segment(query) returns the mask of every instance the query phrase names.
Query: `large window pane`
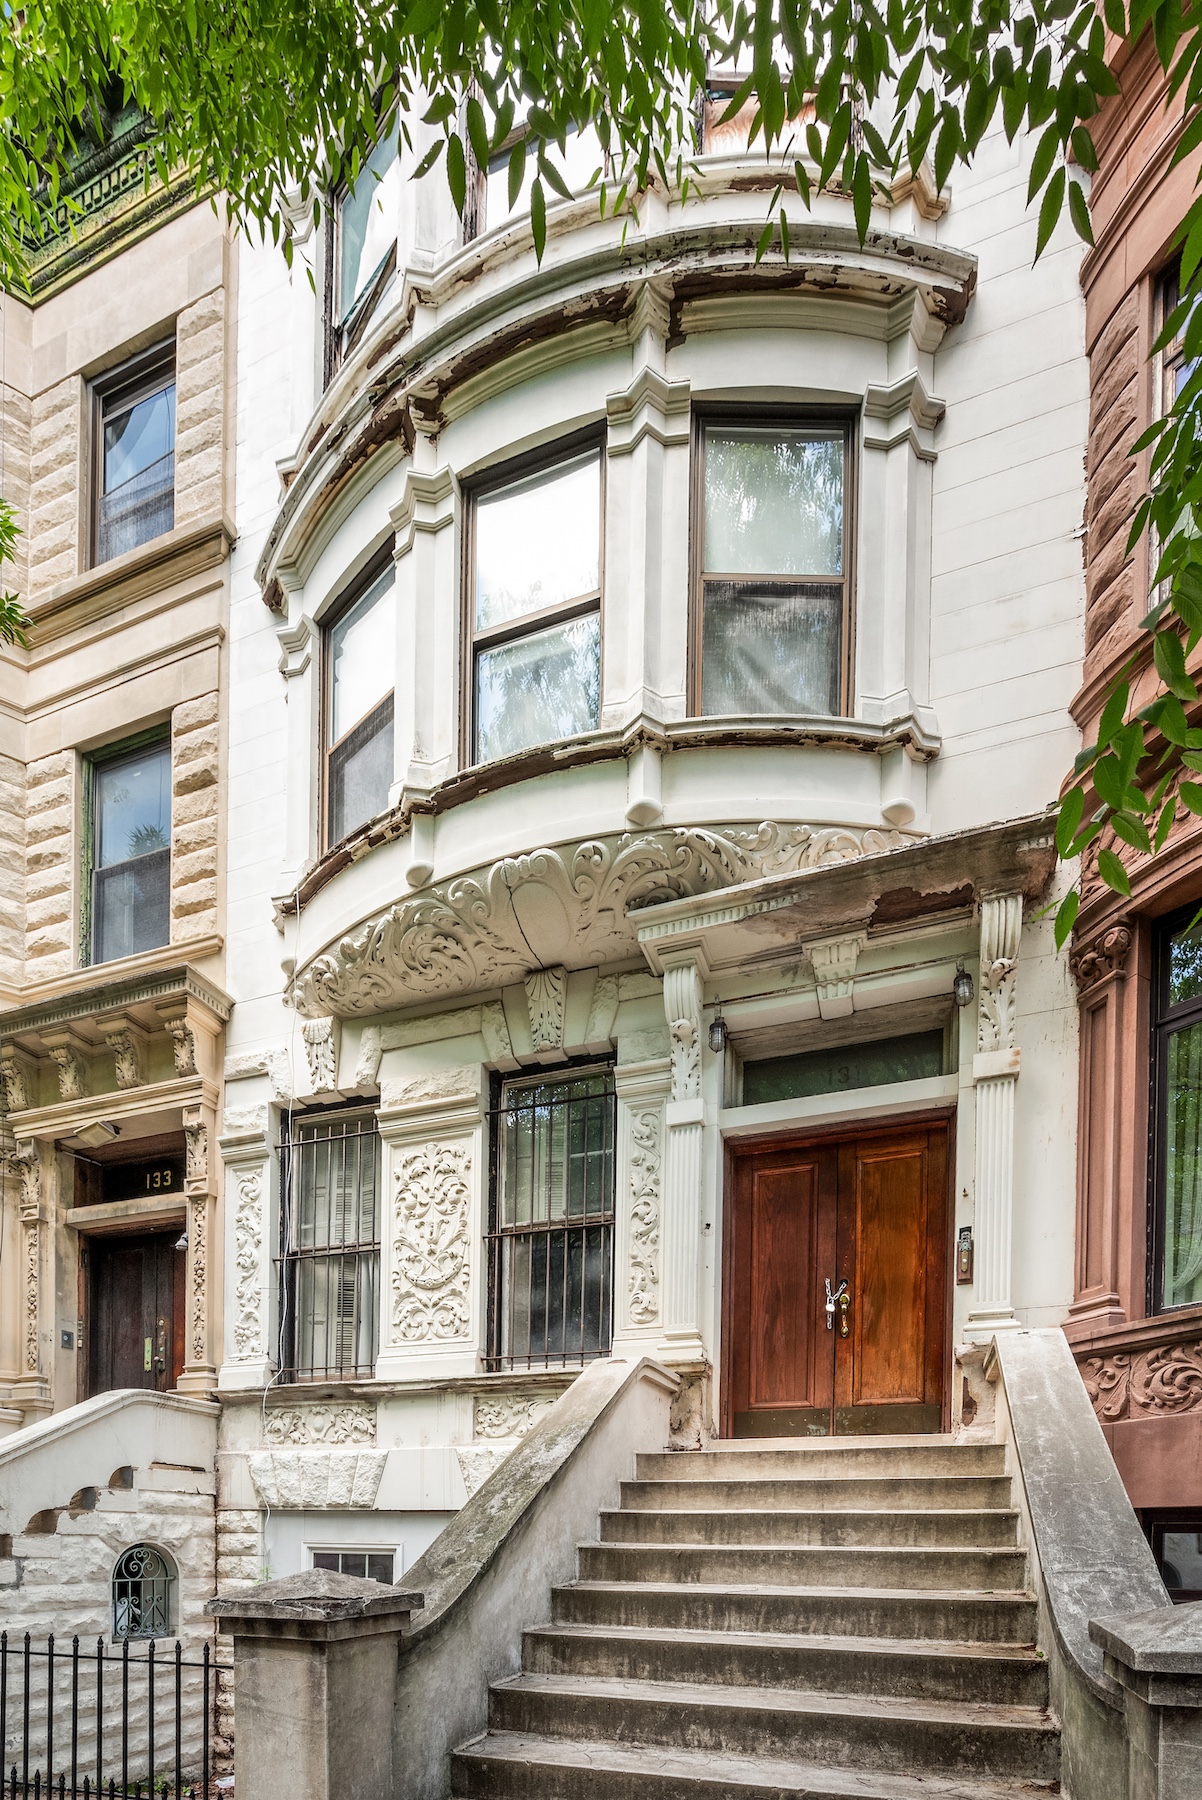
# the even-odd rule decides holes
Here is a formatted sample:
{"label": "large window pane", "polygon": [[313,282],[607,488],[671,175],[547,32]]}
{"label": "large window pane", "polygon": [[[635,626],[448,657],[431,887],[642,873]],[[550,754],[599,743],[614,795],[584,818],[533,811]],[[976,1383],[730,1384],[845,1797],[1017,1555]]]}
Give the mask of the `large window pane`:
{"label": "large window pane", "polygon": [[790,586],[783,583],[707,581],[703,592],[702,709],[705,715],[748,714],[832,714],[839,710],[839,678],[843,593],[842,584]]}
{"label": "large window pane", "polygon": [[1171,1033],[1167,1048],[1167,1098],[1164,1207],[1163,1303],[1166,1308],[1202,1301],[1202,1022]]}
{"label": "large window pane", "polygon": [[481,496],[476,503],[475,530],[476,583],[475,590],[475,622],[478,632],[589,595],[599,588],[600,500],[600,453],[594,451]]}
{"label": "large window pane", "polygon": [[331,712],[331,743],[336,742],[394,688],[395,675],[395,615],[393,573],[391,566],[339,620],[330,631]]}
{"label": "large window pane", "polygon": [[283,1291],[282,1360],[293,1378],[372,1373],[378,1347],[380,1144],[374,1116],[360,1114],[294,1122],[287,1146],[287,1199],[282,1218]]}
{"label": "large window pane", "polygon": [[159,744],[93,768],[92,961],[101,963],[157,947],[169,941],[171,777],[169,744]]}
{"label": "large window pane", "polygon": [[844,502],[844,434],[796,429],[712,426],[705,431],[705,510],[704,566],[706,574],[841,575],[843,568]]}
{"label": "large window pane", "polygon": [[488,760],[556,739],[569,738],[596,728],[599,717],[600,685],[600,622],[597,612],[478,653],[477,661],[477,759]]}
{"label": "large window pane", "polygon": [[165,377],[158,390],[124,399],[117,395],[103,403],[101,489],[98,501],[97,561],[108,561],[173,528],[174,517],[175,386],[173,378]]}
{"label": "large window pane", "polygon": [[1168,1004],[1172,1006],[1202,996],[1202,923],[1177,934],[1171,941],[1169,949],[1169,983]]}
{"label": "large window pane", "polygon": [[394,760],[393,700],[391,694],[385,702],[344,739],[331,753],[329,759],[329,835],[331,843],[337,843],[386,809],[393,774]]}
{"label": "large window pane", "polygon": [[397,239],[401,168],[395,132],[378,142],[358,178],[353,193],[348,192],[340,203],[338,219],[338,321],[342,324],[377,272]]}

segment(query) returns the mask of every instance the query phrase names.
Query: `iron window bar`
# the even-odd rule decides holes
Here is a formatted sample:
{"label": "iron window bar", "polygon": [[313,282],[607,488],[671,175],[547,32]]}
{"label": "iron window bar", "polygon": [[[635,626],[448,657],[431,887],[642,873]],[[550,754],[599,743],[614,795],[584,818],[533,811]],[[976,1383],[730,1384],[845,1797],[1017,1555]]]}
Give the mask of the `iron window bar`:
{"label": "iron window bar", "polygon": [[610,1354],[612,1331],[616,1100],[611,1067],[594,1065],[562,1075],[528,1077],[499,1085],[490,1114],[493,1171],[489,1239],[490,1307],[490,1369],[509,1369],[575,1365]]}
{"label": "iron window bar", "polygon": [[280,1252],[277,1259],[280,1299],[280,1368],[283,1381],[300,1382],[372,1374],[378,1350],[381,1154],[375,1113],[361,1112],[311,1115],[293,1120],[280,1145],[283,1199],[280,1222]]}

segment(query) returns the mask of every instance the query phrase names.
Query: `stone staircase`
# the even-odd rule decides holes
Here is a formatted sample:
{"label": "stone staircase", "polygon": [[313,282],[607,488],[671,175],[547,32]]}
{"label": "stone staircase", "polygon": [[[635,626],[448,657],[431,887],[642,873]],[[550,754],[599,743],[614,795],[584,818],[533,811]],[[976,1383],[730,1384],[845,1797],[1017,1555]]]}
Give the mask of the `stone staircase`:
{"label": "stone staircase", "polygon": [[580,1546],[578,1581],[554,1591],[553,1622],[524,1632],[523,1672],[491,1689],[488,1733],[456,1752],[451,1776],[455,1800],[691,1800],[786,1800],[1007,1800],[1059,1791],[1059,1728],[1048,1710],[1047,1664],[1034,1647],[1036,1616],[1001,1447],[928,1438],[722,1444],[701,1452],[641,1455],[617,1511],[602,1513],[598,1542]]}

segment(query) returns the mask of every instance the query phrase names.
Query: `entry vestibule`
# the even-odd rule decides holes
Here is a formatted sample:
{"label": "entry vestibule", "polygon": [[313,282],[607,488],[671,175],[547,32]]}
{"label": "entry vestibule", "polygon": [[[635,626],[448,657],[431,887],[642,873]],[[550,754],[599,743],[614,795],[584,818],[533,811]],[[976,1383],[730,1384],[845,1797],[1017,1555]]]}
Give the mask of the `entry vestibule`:
{"label": "entry vestibule", "polygon": [[89,1234],[83,1241],[88,1312],[88,1393],[92,1395],[124,1388],[146,1388],[164,1392],[177,1386],[184,1362],[184,1301],[185,1251],[177,1247],[181,1231],[177,1225],[169,1230],[134,1234]]}
{"label": "entry vestibule", "polygon": [[841,1134],[762,1140],[732,1148],[728,1173],[725,1234],[726,1270],[722,1434],[729,1437],[937,1432],[946,1427],[950,1240],[949,1123],[926,1120]]}

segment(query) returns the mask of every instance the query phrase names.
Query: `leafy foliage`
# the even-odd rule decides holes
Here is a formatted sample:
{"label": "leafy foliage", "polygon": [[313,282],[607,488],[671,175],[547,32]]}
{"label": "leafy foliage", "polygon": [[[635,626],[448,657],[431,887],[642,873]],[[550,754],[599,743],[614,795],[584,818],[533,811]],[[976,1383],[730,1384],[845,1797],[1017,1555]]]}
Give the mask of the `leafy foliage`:
{"label": "leafy foliage", "polygon": [[[1107,57],[1115,42],[1149,33],[1184,112],[1178,159],[1202,149],[1202,16],[1173,0],[757,0],[398,0],[223,0],[45,0],[9,17],[0,41],[0,280],[20,282],[27,236],[59,197],[85,120],[94,132],[116,87],[156,120],[158,174],[187,169],[226,192],[235,217],[260,223],[290,253],[283,194],[317,202],[339,179],[354,181],[370,150],[381,112],[395,107],[423,171],[442,158],[456,205],[467,205],[469,170],[507,151],[511,198],[533,157],[530,214],[537,254],[545,248],[547,196],[567,191],[556,161],[571,128],[592,126],[604,152],[599,205],[618,211],[634,205],[649,181],[688,183],[693,110],[715,61],[736,68],[741,78],[727,112],[754,106],[753,136],[783,159],[802,204],[833,183],[850,196],[861,237],[869,231],[874,190],[928,160],[941,187],[958,161],[971,158],[996,120],[1008,136],[1035,134],[1028,201],[1038,206],[1037,255],[1045,249],[1066,206],[1077,233],[1092,241],[1083,176],[1098,166],[1089,123],[1117,87]],[[1145,621],[1163,691],[1129,718],[1130,670],[1109,694],[1096,743],[1081,755],[1062,803],[1057,834],[1062,854],[1074,858],[1104,835],[1145,854],[1162,846],[1181,807],[1202,815],[1202,782],[1174,781],[1175,758],[1202,775],[1202,731],[1189,726],[1186,711],[1199,697],[1185,665],[1202,637],[1202,361],[1141,445],[1150,452],[1151,485],[1132,522],[1132,543],[1148,531],[1159,548],[1158,603]],[[1164,335],[1184,334],[1187,365],[1202,354],[1202,198],[1183,221],[1182,299]],[[1129,889],[1128,872],[1109,840],[1096,851],[1100,876],[1120,893]],[[790,241],[783,189],[777,189],[759,249]],[[1079,901],[1074,890],[1057,915],[1058,940],[1068,935]]]}
{"label": "leafy foliage", "polygon": [[[10,593],[1,593],[0,598],[0,643],[26,645],[25,629],[29,623],[17,597]],[[13,508],[0,499],[0,563],[12,560],[20,532]]]}

